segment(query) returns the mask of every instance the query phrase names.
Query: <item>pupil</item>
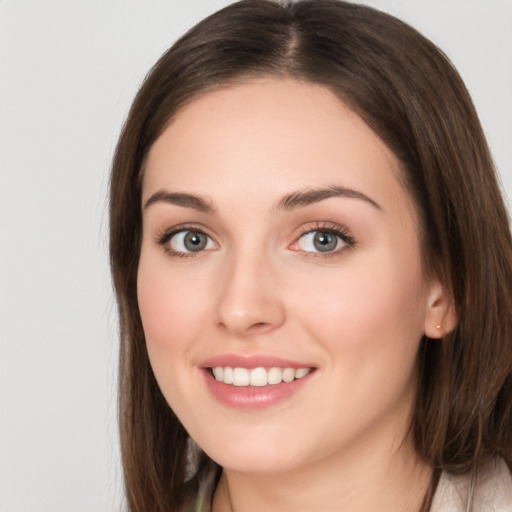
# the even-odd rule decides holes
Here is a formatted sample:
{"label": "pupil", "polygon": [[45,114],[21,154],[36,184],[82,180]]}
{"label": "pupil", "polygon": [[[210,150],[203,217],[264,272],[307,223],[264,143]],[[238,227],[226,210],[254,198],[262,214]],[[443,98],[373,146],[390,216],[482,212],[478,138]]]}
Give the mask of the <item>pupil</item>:
{"label": "pupil", "polygon": [[187,249],[192,252],[196,252],[201,250],[205,248],[207,242],[205,234],[194,232],[190,232],[186,234],[184,240],[184,244]]}
{"label": "pupil", "polygon": [[326,252],[331,251],[335,249],[337,244],[337,237],[331,233],[322,232],[318,232],[314,238],[314,244],[316,249],[321,252]]}

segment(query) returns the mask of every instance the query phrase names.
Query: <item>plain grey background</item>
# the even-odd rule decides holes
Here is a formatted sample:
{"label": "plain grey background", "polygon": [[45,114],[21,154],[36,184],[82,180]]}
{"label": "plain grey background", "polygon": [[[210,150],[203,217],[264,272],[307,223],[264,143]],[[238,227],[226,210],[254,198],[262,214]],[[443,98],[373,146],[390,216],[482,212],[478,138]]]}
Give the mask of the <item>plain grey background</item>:
{"label": "plain grey background", "polygon": [[[0,512],[96,512],[121,510],[123,504],[116,421],[117,322],[108,269],[106,199],[109,167],[117,136],[132,99],[147,70],[178,36],[207,14],[231,2],[218,0],[0,0]],[[487,135],[508,197],[512,197],[512,0],[370,0],[366,2],[406,20],[438,44],[455,63],[472,94]]]}

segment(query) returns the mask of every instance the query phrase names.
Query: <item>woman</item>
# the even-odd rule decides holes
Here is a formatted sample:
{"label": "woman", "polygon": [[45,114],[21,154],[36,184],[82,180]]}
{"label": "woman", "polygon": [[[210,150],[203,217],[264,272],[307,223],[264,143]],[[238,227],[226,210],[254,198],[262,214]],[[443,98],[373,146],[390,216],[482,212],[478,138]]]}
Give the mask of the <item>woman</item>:
{"label": "woman", "polygon": [[125,483],[130,510],[285,510],[416,511],[512,509],[511,448],[512,322],[512,246],[507,216],[481,127],[465,87],[449,62],[431,43],[401,21],[367,7],[333,0],[309,0],[283,4],[262,0],[246,0],[227,7],[197,25],[160,58],[137,95],[117,147],[111,179],[111,257],[121,325],[120,421]]}

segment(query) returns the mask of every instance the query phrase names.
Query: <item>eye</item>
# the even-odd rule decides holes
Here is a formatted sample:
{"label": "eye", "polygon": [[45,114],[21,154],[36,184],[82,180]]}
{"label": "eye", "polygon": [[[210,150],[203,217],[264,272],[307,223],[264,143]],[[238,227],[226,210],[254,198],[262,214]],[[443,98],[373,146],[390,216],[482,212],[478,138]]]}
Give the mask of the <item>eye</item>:
{"label": "eye", "polygon": [[299,249],[306,252],[320,252],[325,253],[334,251],[344,245],[345,243],[339,236],[332,232],[312,231],[301,236],[298,242]]}
{"label": "eye", "polygon": [[345,230],[338,228],[322,228],[308,231],[301,235],[291,247],[292,250],[308,253],[317,253],[326,254],[339,252],[345,247],[353,247],[355,243],[351,236]]}
{"label": "eye", "polygon": [[159,242],[160,244],[165,246],[170,253],[176,255],[187,255],[192,253],[196,253],[213,248],[216,246],[213,240],[207,235],[204,232],[196,230],[181,230],[165,235]]}

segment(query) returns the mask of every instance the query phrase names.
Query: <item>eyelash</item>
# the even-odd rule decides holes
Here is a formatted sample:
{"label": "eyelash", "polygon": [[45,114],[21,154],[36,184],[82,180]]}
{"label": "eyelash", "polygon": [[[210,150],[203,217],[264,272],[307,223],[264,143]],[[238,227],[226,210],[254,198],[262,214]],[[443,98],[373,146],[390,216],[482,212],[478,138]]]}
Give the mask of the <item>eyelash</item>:
{"label": "eyelash", "polygon": [[330,258],[338,256],[346,250],[356,248],[357,242],[346,227],[330,222],[321,222],[303,227],[293,243],[296,244],[305,235],[309,233],[319,232],[333,235],[340,238],[346,245],[346,247],[332,251],[323,253],[322,252],[302,251],[306,257],[313,258]]}
{"label": "eyelash", "polygon": [[[348,249],[354,248],[357,244],[347,228],[343,226],[329,222],[321,222],[303,227],[295,239],[292,245],[297,243],[305,235],[309,233],[319,232],[333,235],[340,238],[346,245],[347,247],[323,253],[322,252],[304,251],[296,250],[296,252],[302,252],[306,257],[317,258],[328,258],[336,256]],[[156,236],[156,243],[163,247],[164,251],[172,257],[185,258],[196,257],[205,252],[204,250],[197,253],[198,254],[176,251],[170,248],[169,241],[176,235],[180,233],[190,231],[203,234],[211,239],[211,238],[200,225],[180,225],[166,231]]]}
{"label": "eyelash", "polygon": [[199,254],[182,252],[171,249],[169,245],[170,240],[176,235],[183,232],[191,231],[195,233],[199,233],[204,235],[211,239],[211,238],[200,225],[188,224],[174,227],[156,236],[156,241],[158,245],[162,246],[165,252],[166,253],[173,257],[184,258],[188,258],[200,255]]}

